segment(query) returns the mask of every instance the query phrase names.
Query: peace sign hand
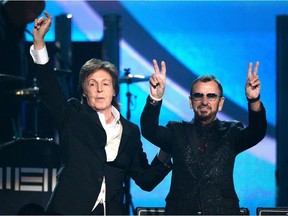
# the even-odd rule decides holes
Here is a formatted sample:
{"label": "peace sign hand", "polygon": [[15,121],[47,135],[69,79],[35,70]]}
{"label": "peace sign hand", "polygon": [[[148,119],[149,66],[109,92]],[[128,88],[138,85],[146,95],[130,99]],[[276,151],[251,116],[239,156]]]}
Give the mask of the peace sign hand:
{"label": "peace sign hand", "polygon": [[249,63],[248,68],[248,73],[245,87],[246,97],[249,99],[256,99],[260,95],[260,91],[261,85],[258,74],[259,62],[257,61],[254,67],[254,70],[252,74],[252,62]]}
{"label": "peace sign hand", "polygon": [[164,61],[161,61],[161,72],[160,70],[157,62],[154,58],[153,60],[153,64],[155,73],[153,73],[150,79],[150,95],[156,99],[160,99],[163,97],[165,89],[166,79],[166,65]]}

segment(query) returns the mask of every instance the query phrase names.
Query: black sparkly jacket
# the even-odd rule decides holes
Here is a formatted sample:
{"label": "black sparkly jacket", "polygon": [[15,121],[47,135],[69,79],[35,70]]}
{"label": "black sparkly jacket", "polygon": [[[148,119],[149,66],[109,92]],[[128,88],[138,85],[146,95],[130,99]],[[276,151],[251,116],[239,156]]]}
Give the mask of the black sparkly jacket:
{"label": "black sparkly jacket", "polygon": [[217,119],[212,125],[205,129],[199,130],[195,121],[187,122],[183,121],[179,122],[170,122],[165,126],[159,126],[159,115],[162,102],[155,106],[150,105],[148,98],[141,116],[141,128],[143,136],[152,143],[161,148],[165,151],[171,153],[173,158],[173,165],[171,185],[169,193],[166,199],[166,206],[165,210],[166,214],[175,215],[183,215],[187,214],[192,215],[198,214],[211,215],[225,215],[240,214],[239,201],[234,187],[233,174],[235,159],[238,154],[260,142],[265,136],[267,128],[266,112],[263,103],[261,111],[257,112],[249,110],[249,124],[246,128],[239,121],[221,121]]}

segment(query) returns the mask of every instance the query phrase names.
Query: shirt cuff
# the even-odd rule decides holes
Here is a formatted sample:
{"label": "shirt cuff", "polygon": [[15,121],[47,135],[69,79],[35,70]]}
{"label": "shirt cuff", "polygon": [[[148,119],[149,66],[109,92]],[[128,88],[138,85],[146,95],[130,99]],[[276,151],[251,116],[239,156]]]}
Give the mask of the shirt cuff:
{"label": "shirt cuff", "polygon": [[154,97],[150,94],[149,96],[151,96],[149,97],[155,101],[160,101],[164,98],[162,97],[158,99]]}
{"label": "shirt cuff", "polygon": [[41,49],[40,50],[36,50],[34,49],[34,45],[31,45],[30,48],[30,54],[32,57],[34,63],[42,65],[46,64],[49,60],[48,54],[46,46],[45,46]]}

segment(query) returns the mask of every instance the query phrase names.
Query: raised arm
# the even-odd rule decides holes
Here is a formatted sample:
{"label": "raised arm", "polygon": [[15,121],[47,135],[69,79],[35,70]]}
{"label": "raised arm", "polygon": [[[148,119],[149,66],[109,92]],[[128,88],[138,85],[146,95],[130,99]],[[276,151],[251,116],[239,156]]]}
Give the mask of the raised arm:
{"label": "raised arm", "polygon": [[51,62],[49,62],[49,58],[48,54],[44,40],[45,35],[49,30],[51,25],[52,17],[46,12],[44,11],[46,18],[42,17],[34,20],[34,25],[33,34],[34,44],[30,48],[30,53],[33,60],[35,64],[33,66],[33,71],[38,85],[42,103],[50,114],[51,119],[58,131],[62,130],[66,116],[68,112],[69,106],[66,98],[54,72],[53,71],[53,66]]}

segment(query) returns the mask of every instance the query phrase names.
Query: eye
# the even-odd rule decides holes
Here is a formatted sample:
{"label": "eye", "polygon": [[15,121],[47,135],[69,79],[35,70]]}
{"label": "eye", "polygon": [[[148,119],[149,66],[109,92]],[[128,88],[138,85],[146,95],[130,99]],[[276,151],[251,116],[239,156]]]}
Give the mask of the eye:
{"label": "eye", "polygon": [[208,101],[215,101],[219,95],[214,93],[207,93],[206,95],[202,93],[193,93],[192,95],[192,99],[195,101],[199,101],[203,99],[204,97],[205,96],[206,96]]}
{"label": "eye", "polygon": [[214,100],[219,96],[217,94],[213,93],[209,93],[206,95],[209,101],[210,98],[210,100]]}
{"label": "eye", "polygon": [[204,95],[205,94],[199,93],[193,93],[192,96],[193,100],[197,101],[202,99]]}
{"label": "eye", "polygon": [[88,87],[92,87],[96,86],[96,82],[92,80],[88,80]]}

